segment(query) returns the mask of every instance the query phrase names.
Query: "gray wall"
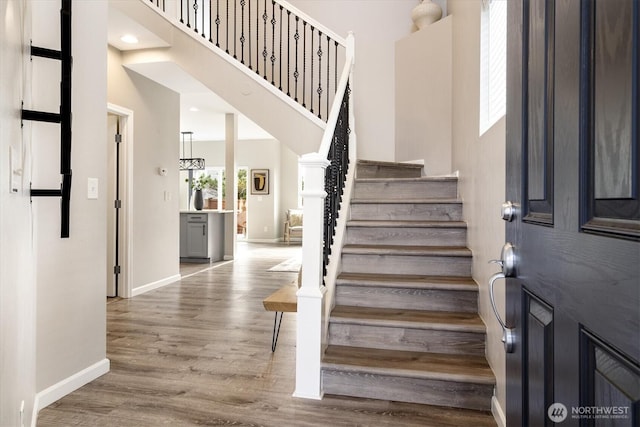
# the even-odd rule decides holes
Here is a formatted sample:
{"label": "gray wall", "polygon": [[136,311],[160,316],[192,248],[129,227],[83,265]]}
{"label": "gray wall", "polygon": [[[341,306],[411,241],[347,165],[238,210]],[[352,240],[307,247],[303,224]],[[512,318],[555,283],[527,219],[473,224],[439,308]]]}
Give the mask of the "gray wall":
{"label": "gray wall", "polygon": [[[133,170],[133,221],[131,228],[133,239],[132,244],[133,290],[141,287],[172,278],[179,274],[179,202],[178,169],[180,130],[179,94],[121,66],[121,56],[118,50],[108,47],[108,98],[109,102],[134,111]],[[169,173],[165,176],[159,176],[158,167],[165,167]],[[172,195],[171,200],[165,200],[165,191]]]}

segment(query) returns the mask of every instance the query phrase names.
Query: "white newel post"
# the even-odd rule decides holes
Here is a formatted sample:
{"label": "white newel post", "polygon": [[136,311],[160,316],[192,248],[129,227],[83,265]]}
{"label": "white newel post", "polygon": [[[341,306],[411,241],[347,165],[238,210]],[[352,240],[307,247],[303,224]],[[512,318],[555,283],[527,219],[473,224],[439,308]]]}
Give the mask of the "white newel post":
{"label": "white newel post", "polygon": [[324,207],[324,202],[327,195],[325,191],[325,170],[330,163],[326,158],[317,153],[310,153],[301,157],[299,163],[303,170],[304,181],[303,200],[303,212],[304,222],[302,246],[303,257],[302,266],[302,284],[297,293],[297,336],[296,359],[296,385],[294,396],[311,399],[321,399],[323,394],[321,380],[322,326],[323,300],[326,291],[322,285],[322,262]]}

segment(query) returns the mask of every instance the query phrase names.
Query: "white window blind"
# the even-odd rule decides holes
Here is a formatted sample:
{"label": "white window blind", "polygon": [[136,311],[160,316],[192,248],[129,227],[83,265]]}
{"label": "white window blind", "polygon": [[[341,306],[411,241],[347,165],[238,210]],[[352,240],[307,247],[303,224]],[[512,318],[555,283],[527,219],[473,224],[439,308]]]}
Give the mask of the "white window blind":
{"label": "white window blind", "polygon": [[484,0],[481,27],[481,53],[480,76],[480,127],[479,131],[481,135],[505,115],[506,103],[506,52],[507,0]]}

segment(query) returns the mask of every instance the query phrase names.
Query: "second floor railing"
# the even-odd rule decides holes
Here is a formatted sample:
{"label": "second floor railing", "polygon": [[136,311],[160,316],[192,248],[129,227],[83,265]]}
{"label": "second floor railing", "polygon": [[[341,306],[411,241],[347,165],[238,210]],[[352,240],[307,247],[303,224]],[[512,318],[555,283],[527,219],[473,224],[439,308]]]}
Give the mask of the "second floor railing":
{"label": "second floor railing", "polygon": [[177,21],[199,37],[215,46],[242,64],[320,119],[326,122],[338,87],[339,72],[344,68],[346,53],[346,41],[284,1],[278,0],[147,0],[164,12],[173,16]]}

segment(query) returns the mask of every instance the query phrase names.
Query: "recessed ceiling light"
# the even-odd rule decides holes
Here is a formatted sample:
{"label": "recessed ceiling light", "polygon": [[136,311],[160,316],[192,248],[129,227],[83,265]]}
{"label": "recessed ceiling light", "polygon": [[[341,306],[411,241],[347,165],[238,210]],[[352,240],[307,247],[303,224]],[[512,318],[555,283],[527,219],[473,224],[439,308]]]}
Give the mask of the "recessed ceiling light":
{"label": "recessed ceiling light", "polygon": [[137,44],[138,42],[138,38],[135,36],[130,34],[126,34],[120,38],[124,43],[131,44]]}
{"label": "recessed ceiling light", "polygon": [[189,111],[195,112],[197,112],[200,110],[196,107],[191,107],[190,106]]}

